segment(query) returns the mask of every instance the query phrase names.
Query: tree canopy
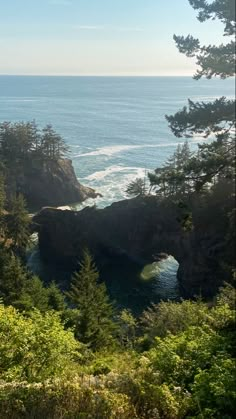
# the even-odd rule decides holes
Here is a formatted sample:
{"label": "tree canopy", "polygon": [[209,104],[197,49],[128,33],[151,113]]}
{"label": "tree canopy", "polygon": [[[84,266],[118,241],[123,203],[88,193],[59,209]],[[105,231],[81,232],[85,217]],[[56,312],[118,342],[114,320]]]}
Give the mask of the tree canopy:
{"label": "tree canopy", "polygon": [[[188,105],[174,115],[166,115],[170,129],[177,138],[189,138],[197,136],[207,139],[211,137],[213,141],[204,142],[198,145],[197,153],[183,157],[181,166],[177,169],[169,160],[163,168],[157,168],[154,174],[150,172],[149,179],[152,187],[160,194],[166,196],[178,193],[185,194],[203,191],[222,179],[233,182],[235,170],[235,101],[225,97],[221,97],[212,102],[194,102],[188,99]],[[198,18],[202,23],[208,19],[218,19],[224,23],[224,36],[233,36],[233,40],[226,45],[214,46],[201,46],[199,40],[194,38],[190,35],[186,37],[174,35],[174,39],[180,52],[190,57],[196,57],[199,68],[194,78],[198,79],[205,76],[209,79],[216,75],[225,78],[235,75],[235,3],[231,0],[216,0],[210,3],[205,0],[189,0],[190,5],[199,12]]]}
{"label": "tree canopy", "polygon": [[17,169],[24,164],[33,160],[57,160],[64,157],[68,149],[65,142],[59,134],[57,134],[50,124],[45,126],[41,131],[34,120],[31,122],[19,122],[15,123],[5,122],[0,124],[0,156],[6,167],[13,169],[15,165]]}
{"label": "tree canopy", "polygon": [[75,332],[78,339],[94,348],[100,348],[107,345],[113,341],[113,335],[115,327],[113,321],[113,308],[110,302],[106,291],[106,287],[104,283],[98,283],[99,275],[92,257],[88,251],[85,250],[83,260],[81,261],[79,271],[74,273],[71,283],[71,289],[66,294],[71,302],[79,311]]}

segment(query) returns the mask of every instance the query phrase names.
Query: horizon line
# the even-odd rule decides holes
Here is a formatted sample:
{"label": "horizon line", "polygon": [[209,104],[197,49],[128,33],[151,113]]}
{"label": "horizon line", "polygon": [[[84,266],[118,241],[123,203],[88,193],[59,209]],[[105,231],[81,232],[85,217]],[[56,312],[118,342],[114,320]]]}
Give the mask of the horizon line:
{"label": "horizon line", "polygon": [[166,75],[162,74],[158,75],[153,74],[153,75],[144,74],[144,75],[140,74],[136,75],[124,74],[32,74],[28,73],[24,74],[16,74],[0,73],[0,77],[30,77],[102,77],[115,77],[113,78],[122,77],[128,77],[132,78],[139,77],[149,78],[156,77],[188,77],[193,78],[193,75],[182,74],[174,75]]}

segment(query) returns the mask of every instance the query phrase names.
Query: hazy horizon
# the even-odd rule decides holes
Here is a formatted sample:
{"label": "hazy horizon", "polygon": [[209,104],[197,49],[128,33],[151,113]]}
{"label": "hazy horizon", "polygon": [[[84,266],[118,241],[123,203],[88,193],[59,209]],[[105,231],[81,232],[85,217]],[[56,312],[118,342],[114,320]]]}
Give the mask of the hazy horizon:
{"label": "hazy horizon", "polygon": [[88,77],[109,78],[119,78],[123,77],[130,78],[173,78],[177,77],[188,78],[193,78],[193,75],[183,75],[179,74],[175,75],[147,75],[143,74],[137,75],[113,74],[8,74],[0,73],[0,77],[80,77],[84,78]]}
{"label": "hazy horizon", "polygon": [[223,42],[222,31],[222,24],[218,21],[201,23],[196,19],[196,13],[192,8],[187,0],[183,0],[170,4],[161,0],[121,0],[114,2],[107,0],[45,0],[38,1],[34,0],[11,0],[7,2],[0,0],[1,11],[0,20],[0,44],[1,52],[0,75],[91,76],[123,76],[127,77],[192,76],[196,68],[195,60],[179,53],[173,40],[173,34],[182,35],[192,34],[200,39],[204,43],[218,43]]}

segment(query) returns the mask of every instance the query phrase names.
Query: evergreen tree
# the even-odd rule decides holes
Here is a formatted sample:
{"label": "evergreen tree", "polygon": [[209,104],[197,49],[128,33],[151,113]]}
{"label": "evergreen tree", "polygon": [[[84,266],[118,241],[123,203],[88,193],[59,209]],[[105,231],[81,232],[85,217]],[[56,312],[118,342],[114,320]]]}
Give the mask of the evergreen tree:
{"label": "evergreen tree", "polygon": [[145,196],[147,191],[146,190],[146,186],[145,177],[144,179],[140,178],[136,178],[135,180],[129,183],[125,191],[128,196]]}
{"label": "evergreen tree", "polygon": [[106,288],[104,283],[100,284],[98,283],[99,275],[93,260],[88,251],[85,251],[83,259],[80,265],[80,270],[73,275],[70,292],[65,293],[71,302],[79,311],[75,332],[77,339],[89,345],[93,349],[97,349],[112,344],[113,338],[114,324],[112,320],[113,314],[113,309],[106,292]]}
{"label": "evergreen tree", "polygon": [[26,207],[25,201],[23,196],[20,194],[17,196],[13,197],[10,203],[9,207],[9,211],[6,216],[6,224],[7,234],[6,232],[8,238],[11,242],[11,246],[13,250],[21,252],[25,251],[26,247],[29,242],[30,236],[30,219]]}
{"label": "evergreen tree", "polygon": [[155,169],[155,173],[149,173],[148,175],[152,190],[153,190],[159,195],[164,197],[174,195],[184,195],[188,193],[192,190],[193,182],[188,182],[185,176],[185,168],[191,158],[192,154],[190,150],[187,140],[183,145],[179,144],[176,150],[173,155],[169,158],[164,167]]}
{"label": "evergreen tree", "polygon": [[65,155],[68,150],[68,148],[65,143],[61,136],[56,133],[53,129],[51,125],[47,125],[43,130],[43,134],[41,140],[41,149],[45,157],[53,160],[57,160],[61,158]]}
{"label": "evergreen tree", "polygon": [[55,281],[53,281],[49,286],[47,289],[47,304],[49,308],[54,310],[62,312],[64,311],[66,307],[64,295],[63,295]]}
{"label": "evergreen tree", "polygon": [[[179,51],[185,54],[189,57],[195,57],[200,68],[196,73],[195,78],[198,79],[205,75],[209,79],[210,77],[219,75],[222,79],[235,74],[235,38],[226,44],[227,45],[222,44],[218,46],[213,45],[205,46],[201,46],[199,39],[193,38],[190,34],[186,37],[174,35],[174,40],[176,41]],[[199,12],[198,17],[199,22],[203,22],[209,19],[218,19],[225,25],[224,30],[224,36],[235,36],[236,31],[235,16],[235,4],[234,0],[215,0],[210,3],[205,0],[189,0],[190,5]]]}
{"label": "evergreen tree", "polygon": [[52,308],[49,302],[48,289],[44,287],[43,283],[38,277],[31,274],[22,264],[19,258],[13,254],[9,254],[9,249],[2,247],[0,249],[0,295],[5,305],[12,305],[20,310],[29,311],[36,308],[42,312],[44,312]]}
{"label": "evergreen tree", "polygon": [[[196,190],[200,190],[207,184],[214,182],[223,177],[231,179],[234,177],[235,159],[235,100],[227,100],[224,96],[212,102],[206,103],[189,101],[188,106],[183,109],[172,116],[166,116],[170,127],[175,136],[180,137],[185,136],[190,137],[197,134],[206,138],[213,133],[216,139],[213,143],[199,145],[199,151],[198,156],[193,157],[186,166],[185,175],[186,179],[193,182]],[[200,68],[194,77],[198,79],[205,75],[209,79],[216,75],[224,78],[235,75],[235,33],[236,29],[235,20],[235,4],[234,0],[216,0],[209,4],[206,0],[188,0],[195,10],[199,11],[198,19],[202,22],[208,19],[218,19],[225,25],[224,30],[224,36],[233,36],[233,39],[227,45],[214,46],[201,46],[199,40],[189,36],[185,38],[181,36],[174,36],[175,41],[180,52],[185,54],[189,57],[196,57]]]}
{"label": "evergreen tree", "polygon": [[4,177],[2,173],[1,172],[0,170],[0,217],[2,214],[4,209],[5,203],[5,192]]}
{"label": "evergreen tree", "polygon": [[[149,179],[152,187],[160,194],[166,196],[172,195],[177,193],[186,194],[190,192],[204,192],[218,181],[228,181],[232,183],[235,171],[235,100],[230,100],[222,97],[210,103],[188,101],[188,105],[174,115],[166,116],[170,127],[175,136],[189,138],[196,134],[206,138],[213,134],[215,138],[214,142],[198,144],[198,151],[194,156],[186,149],[179,147],[171,160],[162,168],[157,168],[154,174],[149,174]],[[189,36],[185,38],[175,34],[174,38],[180,52],[197,58],[197,63],[200,67],[195,76],[196,80],[205,75],[209,79],[214,76],[225,78],[235,74],[235,39],[226,45],[214,46],[201,46],[199,40]],[[203,22],[208,19],[219,19],[225,24],[224,35],[231,36],[235,34],[235,6],[233,0],[215,0],[210,4],[204,0],[188,0],[195,10],[199,11],[198,19]],[[178,154],[182,163],[178,164]]]}
{"label": "evergreen tree", "polygon": [[0,241],[4,240],[4,217],[5,199],[6,197],[5,192],[5,188],[4,177],[1,171],[1,167],[0,170]]}
{"label": "evergreen tree", "polygon": [[19,259],[13,255],[11,255],[7,249],[2,247],[0,253],[0,296],[3,300],[4,304],[9,305],[17,305],[18,300],[19,300],[26,285],[27,279],[27,274],[21,263]]}

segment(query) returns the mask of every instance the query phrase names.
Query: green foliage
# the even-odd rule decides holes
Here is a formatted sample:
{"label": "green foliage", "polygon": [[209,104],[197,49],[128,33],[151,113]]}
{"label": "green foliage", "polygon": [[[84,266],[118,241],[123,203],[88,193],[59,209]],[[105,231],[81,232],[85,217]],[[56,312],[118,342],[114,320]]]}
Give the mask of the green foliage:
{"label": "green foliage", "polygon": [[[204,76],[208,78],[219,75],[221,78],[225,78],[229,76],[233,76],[235,73],[235,39],[226,45],[222,44],[218,46],[213,45],[205,46],[201,46],[199,40],[189,35],[185,38],[182,36],[176,36],[175,34],[174,39],[180,52],[185,54],[190,57],[196,57],[197,63],[200,67],[195,76],[196,80]],[[198,19],[202,22],[208,19],[219,19],[225,26],[224,31],[224,35],[229,36],[235,36],[235,5],[234,0],[216,0],[210,3],[205,0],[188,0],[195,10],[199,10]]]}
{"label": "green foliage", "polygon": [[61,158],[65,155],[68,150],[68,148],[65,143],[61,136],[56,133],[53,129],[51,125],[47,125],[42,131],[40,150],[42,154],[48,158],[53,160],[57,160]]}
{"label": "green foliage", "polygon": [[217,18],[221,20],[225,25],[224,34],[231,35],[235,34],[235,4],[234,0],[215,0],[209,3],[205,0],[189,0],[189,2],[194,9],[199,11],[198,18],[201,23],[208,19],[212,19],[213,20]]}
{"label": "green foliage", "polygon": [[[226,284],[213,304],[209,305],[200,301],[196,302],[184,301],[179,303],[163,302],[159,306],[153,306],[148,317],[144,315],[146,324],[144,332],[152,337],[149,344],[151,348],[145,353],[118,348],[110,352],[103,349],[99,352],[85,355],[84,349],[75,341],[71,332],[65,332],[59,316],[52,312],[41,315],[38,311],[33,311],[27,317],[11,307],[5,308],[1,305],[0,312],[0,379],[5,380],[0,382],[0,417],[4,411],[6,419],[38,417],[55,418],[99,417],[104,418],[174,418],[232,418],[236,396],[235,387],[235,373],[234,302],[235,290]],[[136,327],[136,322],[131,313],[126,310],[120,314],[120,321],[129,327]],[[23,384],[23,379],[33,384]],[[46,381],[49,377],[55,380]]]}
{"label": "green foliage", "polygon": [[223,338],[210,328],[205,326],[206,327],[191,327],[180,334],[166,336],[164,339],[156,338],[156,344],[153,349],[150,349],[149,356],[154,370],[160,371],[160,379],[168,384],[180,385],[184,389],[190,389],[190,384],[194,381],[194,377],[198,371],[207,368],[212,358],[216,355],[220,347],[222,352],[226,344]]}
{"label": "green foliage", "polygon": [[27,280],[27,274],[21,263],[19,259],[13,255],[9,254],[6,249],[2,248],[0,252],[0,296],[3,300],[4,304],[8,305],[10,304],[17,305],[20,298],[22,294],[22,291],[25,287]]}
{"label": "green foliage", "polygon": [[201,410],[202,417],[207,418],[231,418],[235,409],[236,395],[236,365],[235,360],[219,355],[213,359],[211,367],[207,370],[202,370],[196,375],[192,389],[196,402]]}
{"label": "green foliage", "polygon": [[51,125],[48,125],[40,131],[35,121],[24,123],[25,122],[15,123],[5,122],[0,125],[0,155],[7,168],[11,171],[15,168],[19,169],[23,164],[30,163],[31,160],[35,161],[41,161],[49,159],[53,160],[57,160],[63,157],[68,150],[67,146],[61,136],[54,131]]}
{"label": "green foliage", "polygon": [[48,419],[85,419],[89,418],[108,419],[133,419],[137,418],[134,408],[130,402],[128,396],[115,392],[111,392],[105,389],[90,386],[86,383],[60,381],[49,383],[45,385],[32,385],[18,384],[14,386],[10,385],[4,385],[0,391],[0,416],[8,419],[37,419],[41,418]]}
{"label": "green foliage", "polygon": [[79,312],[75,327],[75,335],[80,341],[90,345],[94,350],[109,345],[113,342],[113,335],[115,327],[112,319],[113,317],[113,309],[106,292],[106,288],[104,283],[100,284],[98,283],[99,275],[91,256],[88,251],[85,251],[83,260],[80,265],[80,271],[75,273],[72,278],[70,291],[66,293],[72,304],[79,309]]}
{"label": "green foliage", "polygon": [[146,183],[145,179],[140,178],[136,178],[135,180],[129,183],[125,191],[128,196],[145,196],[147,193],[146,187]]}
{"label": "green foliage", "polygon": [[183,136],[191,136],[195,133],[203,135],[206,137],[213,133],[218,134],[219,138],[222,138],[222,129],[224,133],[226,128],[221,125],[224,124],[227,128],[226,133],[229,135],[228,129],[234,126],[235,120],[235,101],[227,99],[224,96],[209,103],[201,102],[194,102],[188,99],[188,108],[184,107],[181,111],[177,112],[174,116],[167,116],[166,118],[174,135],[179,138]]}
{"label": "green foliage", "polygon": [[149,338],[151,340],[157,336],[164,337],[169,333],[175,335],[185,330],[191,326],[199,326],[205,322],[209,315],[209,311],[205,303],[200,301],[194,302],[186,300],[179,303],[174,303],[170,301],[166,302],[161,302],[158,304],[154,304],[142,313],[141,319],[140,319],[143,331]]}
{"label": "green foliage", "polygon": [[[29,221],[22,197],[15,198],[6,210],[4,180],[0,175],[0,298],[6,306],[0,305],[0,416],[7,419],[30,418],[108,418],[172,419],[191,418],[233,418],[236,399],[235,385],[235,289],[231,284],[223,286],[215,300],[207,304],[201,301],[162,302],[145,310],[138,323],[129,310],[123,310],[116,318],[119,328],[115,328],[113,307],[109,301],[104,284],[99,283],[99,274],[89,253],[85,252],[79,271],[73,275],[70,291],[66,294],[74,308],[66,307],[64,297],[54,282],[46,288],[39,278],[31,275],[22,265],[16,254],[25,250],[29,235]],[[196,154],[191,153],[187,142],[179,146],[163,168],[156,169],[155,173],[149,174],[150,187],[162,197],[171,197],[170,201],[179,208],[177,218],[186,233],[193,231],[196,221],[208,231],[212,229],[224,239],[222,265],[227,272],[232,271],[232,249],[235,237],[230,230],[234,225],[234,213],[232,206],[234,163],[234,147],[233,128],[235,123],[234,102],[221,97],[212,103],[189,102],[189,106],[167,119],[173,132],[177,137],[199,135],[206,137],[213,133],[216,141],[200,145]],[[22,167],[60,158],[66,151],[60,136],[48,125],[41,133],[35,123],[4,124],[0,125],[0,157],[5,164],[4,173],[9,177],[22,176]],[[201,46],[199,41],[190,35],[186,38],[174,36],[179,50],[189,56],[196,57],[200,68],[195,77],[219,75],[224,78],[233,74],[234,42],[218,46]],[[234,4],[232,0],[215,0],[209,3],[204,0],[188,0],[195,10],[199,10],[199,21],[218,18],[225,24],[225,35],[235,34]],[[132,197],[146,194],[146,183],[141,179],[137,179],[128,186],[127,191]],[[119,336],[122,346],[112,345],[115,334]],[[74,334],[79,341],[86,343],[86,348],[75,339]],[[72,325],[74,330],[64,330]],[[197,206],[199,211],[192,211]]]}
{"label": "green foliage", "polygon": [[221,287],[217,296],[216,297],[216,302],[217,306],[228,306],[230,310],[234,310],[236,306],[236,291],[233,285],[225,283],[223,287]]}
{"label": "green foliage", "polygon": [[2,220],[2,215],[5,205],[5,192],[4,177],[0,169],[0,217]]}
{"label": "green foliage", "polygon": [[25,250],[29,242],[30,236],[30,219],[26,208],[26,204],[23,196],[20,194],[12,198],[9,204],[8,212],[5,217],[6,231],[6,235],[8,240],[10,240],[11,246],[15,251],[17,250],[21,252]]}
{"label": "green foliage", "polygon": [[58,315],[52,312],[48,312],[44,315],[36,310],[31,312],[30,316],[26,317],[22,314],[12,307],[6,307],[0,306],[0,378],[9,381],[17,380],[33,382],[39,382],[56,375],[65,373],[66,369],[70,364],[78,355],[77,353],[79,346],[75,340],[71,331],[65,331],[61,323]]}
{"label": "green foliage", "polygon": [[49,124],[44,129],[40,130],[35,122],[22,122],[12,123],[8,122],[0,123],[0,159],[1,163],[0,168],[5,178],[6,187],[5,189],[8,200],[9,199],[23,192],[27,197],[27,192],[25,183],[29,177],[37,176],[37,172],[41,174],[46,173],[46,169],[51,167],[66,155],[68,149],[62,137],[56,133]]}
{"label": "green foliage", "polygon": [[163,168],[157,168],[154,173],[149,173],[148,175],[151,187],[151,189],[159,195],[164,197],[176,195],[185,195],[189,193],[193,188],[193,184],[192,180],[188,181],[186,180],[185,171],[186,164],[191,160],[192,154],[190,150],[188,142],[187,141],[182,145],[179,144],[176,150],[169,160],[168,160]]}
{"label": "green foliage", "polygon": [[[206,138],[213,134],[216,140],[208,144],[198,144],[198,152],[194,155],[189,154],[181,160],[182,164],[178,167],[168,161],[163,168],[157,168],[154,173],[149,174],[150,185],[160,196],[170,196],[178,194],[187,195],[191,192],[204,192],[223,178],[232,183],[234,178],[235,170],[235,138],[234,134],[235,122],[235,100],[230,100],[222,97],[210,103],[188,101],[188,105],[174,115],[166,116],[169,126],[176,137],[191,137],[195,135],[200,135]],[[198,79],[203,76],[210,78],[218,75],[223,78],[235,75],[235,39],[226,45],[214,46],[201,46],[199,40],[194,38],[190,34],[186,38],[174,35],[174,39],[180,52],[185,54],[189,57],[197,57],[197,64],[201,67],[194,78]],[[235,5],[233,0],[216,0],[210,3],[204,0],[188,0],[195,10],[199,11],[198,17],[200,21],[218,18],[225,24],[225,35],[235,35]]]}
{"label": "green foliage", "polygon": [[119,336],[121,344],[128,347],[133,347],[134,341],[136,336],[137,322],[131,311],[127,309],[123,309],[120,314],[118,319],[119,327],[119,332],[120,336]]}
{"label": "green foliage", "polygon": [[45,287],[40,279],[36,276],[31,274],[22,264],[19,258],[13,254],[9,253],[9,250],[3,247],[0,247],[0,295],[5,305],[12,305],[20,310],[23,310],[28,312],[34,308],[36,308],[42,312],[53,309],[54,310],[62,312],[65,308],[64,296],[63,295],[55,283],[51,283],[48,288]]}
{"label": "green foliage", "polygon": [[54,280],[49,286],[47,289],[47,304],[49,308],[54,310],[62,312],[66,309],[66,305],[64,296],[57,285]]}

